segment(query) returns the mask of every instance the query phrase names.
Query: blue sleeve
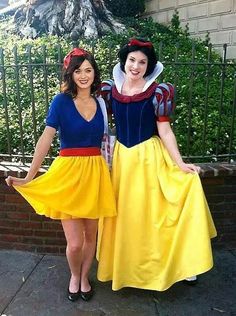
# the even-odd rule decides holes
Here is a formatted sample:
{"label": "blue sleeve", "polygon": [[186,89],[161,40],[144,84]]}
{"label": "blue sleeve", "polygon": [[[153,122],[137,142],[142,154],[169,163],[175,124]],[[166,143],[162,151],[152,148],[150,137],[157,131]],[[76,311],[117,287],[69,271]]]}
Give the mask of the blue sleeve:
{"label": "blue sleeve", "polygon": [[60,102],[61,98],[60,95],[58,95],[54,97],[50,105],[46,119],[46,126],[49,126],[54,128],[57,130],[58,130],[60,122],[59,111]]}

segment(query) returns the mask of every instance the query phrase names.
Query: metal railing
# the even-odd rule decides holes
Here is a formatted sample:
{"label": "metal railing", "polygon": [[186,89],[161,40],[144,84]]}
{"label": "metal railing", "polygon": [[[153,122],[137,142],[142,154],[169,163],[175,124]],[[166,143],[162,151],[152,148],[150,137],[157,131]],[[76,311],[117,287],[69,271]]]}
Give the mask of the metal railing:
{"label": "metal railing", "polygon": [[[181,51],[177,43],[174,49],[174,56],[168,58],[164,55],[165,49],[161,42],[159,48],[159,58],[163,63],[166,69],[161,77],[165,81],[173,82],[177,90],[175,101],[177,105],[173,122],[173,127],[183,156],[193,161],[207,162],[218,161],[226,161],[230,162],[236,159],[236,128],[235,123],[236,109],[236,87],[235,64],[226,60],[227,50],[227,44],[223,48],[223,57],[212,61],[212,47],[208,47],[205,60],[196,57],[197,51],[194,44],[191,49],[190,60],[181,60]],[[31,46],[27,47],[23,55],[18,53],[16,46],[11,53],[6,54],[4,48],[0,48],[0,160],[20,160],[24,162],[31,160],[35,145],[44,127],[44,121],[50,101],[59,91],[61,76],[62,48],[58,45],[54,50],[53,59],[44,45],[33,55]],[[103,61],[107,66],[107,73],[111,74],[111,70],[114,63],[111,57],[113,48],[109,46],[109,56]],[[55,156],[56,150],[51,150],[49,157]],[[92,47],[92,51],[96,53],[96,49]]]}

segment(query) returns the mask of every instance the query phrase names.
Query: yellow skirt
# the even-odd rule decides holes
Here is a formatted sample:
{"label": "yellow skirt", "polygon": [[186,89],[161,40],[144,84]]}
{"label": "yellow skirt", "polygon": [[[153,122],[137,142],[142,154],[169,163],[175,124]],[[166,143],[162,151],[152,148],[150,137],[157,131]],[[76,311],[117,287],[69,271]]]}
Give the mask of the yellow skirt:
{"label": "yellow skirt", "polygon": [[31,205],[38,214],[47,216],[53,219],[62,219],[85,218],[96,219],[100,217],[112,216],[116,215],[116,205],[108,168],[104,159],[102,156],[86,156],[64,157],[60,156],[55,159],[47,172],[24,185],[14,187]]}
{"label": "yellow skirt", "polygon": [[216,231],[205,197],[198,174],[183,173],[173,162],[158,137],[154,137],[131,148],[127,148],[118,142],[115,147],[113,162],[112,179],[117,201],[117,217],[100,220],[97,256],[99,261],[98,270],[98,280],[103,281],[112,280],[112,290],[118,290],[123,287],[131,287],[162,291],[167,289],[176,282],[191,276],[200,274],[210,269],[213,265],[212,253],[210,239],[216,236]]}

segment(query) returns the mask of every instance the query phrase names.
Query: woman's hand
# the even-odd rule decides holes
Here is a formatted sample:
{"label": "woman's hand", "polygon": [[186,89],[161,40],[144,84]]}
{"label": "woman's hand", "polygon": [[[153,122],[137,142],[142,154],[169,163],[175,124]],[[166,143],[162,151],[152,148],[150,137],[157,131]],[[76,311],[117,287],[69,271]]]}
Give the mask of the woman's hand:
{"label": "woman's hand", "polygon": [[53,138],[56,132],[56,129],[52,127],[48,126],[46,126],[43,133],[40,137],[36,145],[35,151],[31,165],[25,178],[20,178],[16,177],[8,176],[5,180],[8,186],[20,186],[25,184],[29,182],[34,178],[38,171],[40,167],[42,162],[47,154],[52,143]]}
{"label": "woman's hand", "polygon": [[193,164],[187,164],[183,162],[182,162],[178,164],[179,168],[183,171],[187,173],[193,173],[197,172],[199,174],[201,169],[200,167]]}
{"label": "woman's hand", "polygon": [[169,122],[157,122],[157,126],[159,135],[162,141],[173,161],[178,165],[181,170],[187,173],[200,173],[201,168],[200,167],[193,164],[188,164],[183,161],[179,151],[176,139]]}
{"label": "woman's hand", "polygon": [[31,180],[26,177],[24,178],[19,178],[11,176],[8,176],[5,180],[8,186],[13,186],[11,185],[19,186],[23,185],[29,182]]}

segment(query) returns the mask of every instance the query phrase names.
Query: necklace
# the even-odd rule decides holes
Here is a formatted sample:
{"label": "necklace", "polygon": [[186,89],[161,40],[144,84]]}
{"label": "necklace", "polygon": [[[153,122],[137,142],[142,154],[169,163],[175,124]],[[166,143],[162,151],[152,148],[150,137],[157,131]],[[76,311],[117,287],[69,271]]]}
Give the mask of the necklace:
{"label": "necklace", "polygon": [[91,96],[83,98],[78,96],[77,95],[74,99],[75,101],[79,100],[85,102],[83,101],[87,101],[91,99],[92,97]]}

